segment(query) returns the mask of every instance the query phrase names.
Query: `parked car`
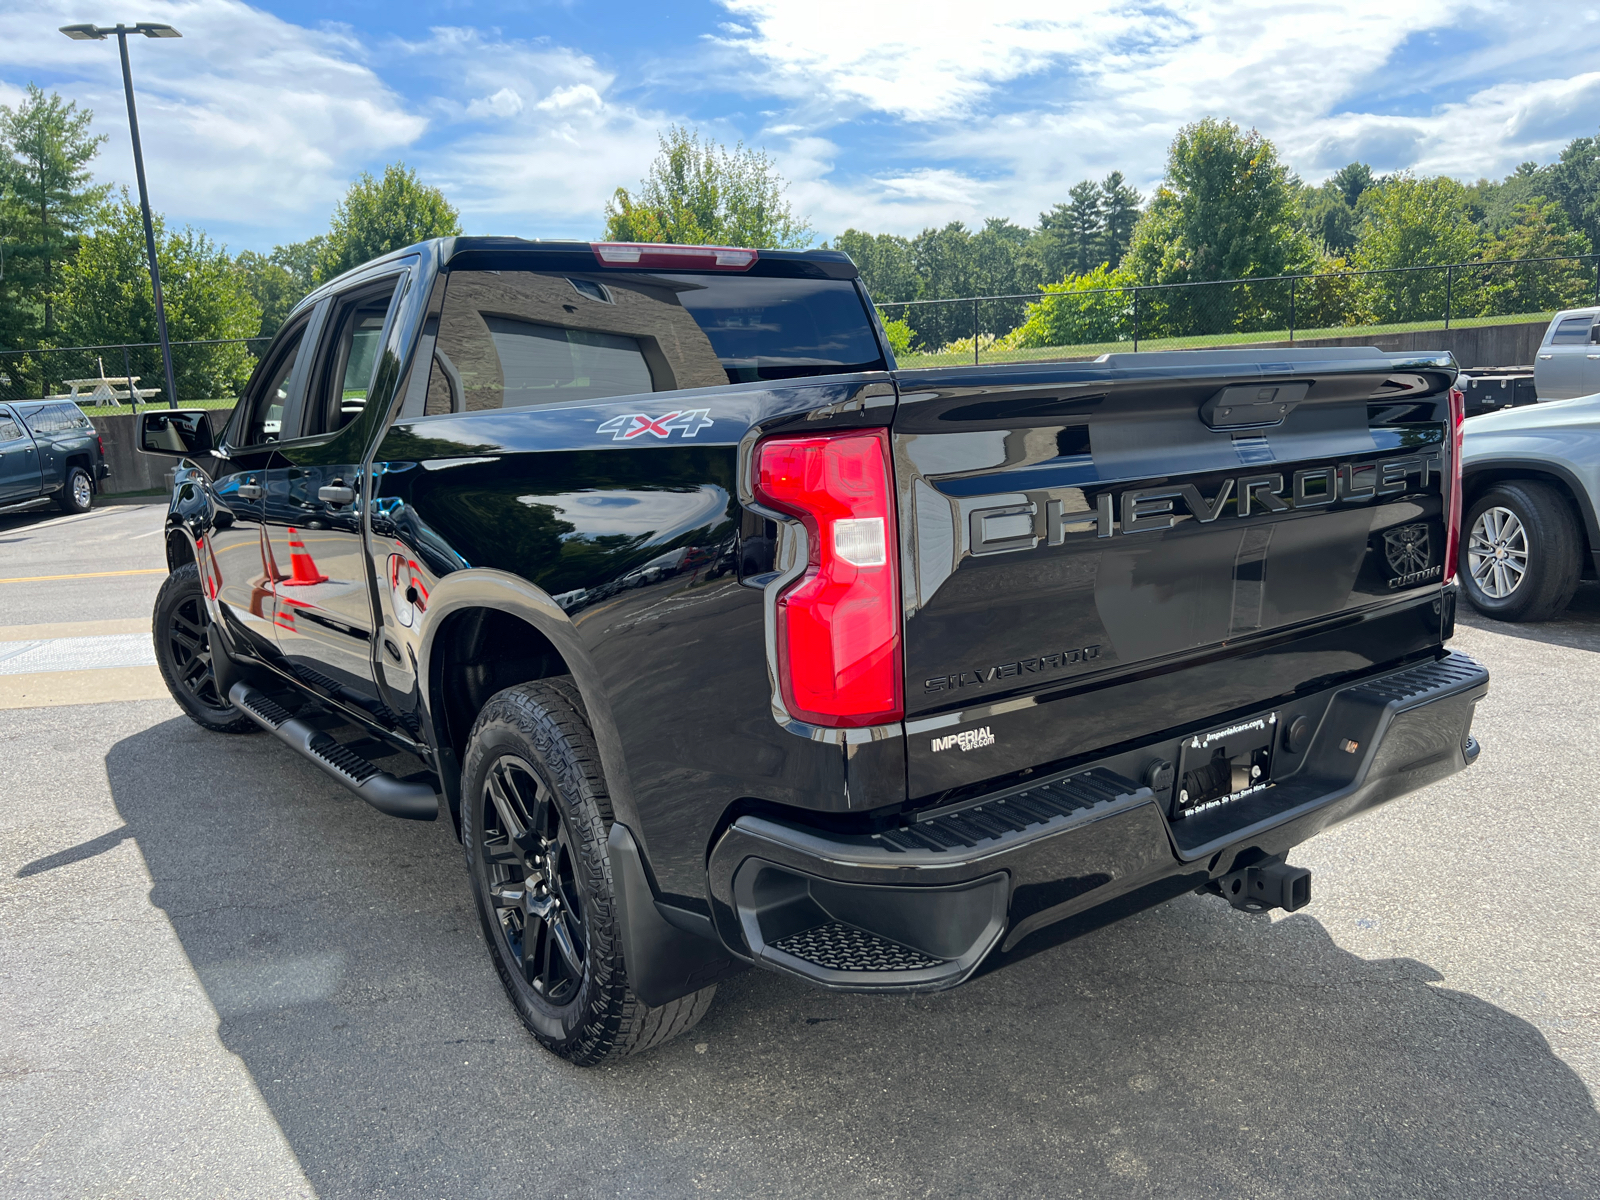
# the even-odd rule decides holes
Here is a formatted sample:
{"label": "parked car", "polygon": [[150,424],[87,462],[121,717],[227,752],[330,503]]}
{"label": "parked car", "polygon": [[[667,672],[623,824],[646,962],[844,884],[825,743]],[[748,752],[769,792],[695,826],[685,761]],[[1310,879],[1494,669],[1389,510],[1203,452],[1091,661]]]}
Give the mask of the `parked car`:
{"label": "parked car", "polygon": [[899,370],[855,267],[843,253],[459,238],[399,250],[320,287],[287,318],[214,450],[203,412],[148,412],[141,445],[179,457],[153,638],[173,697],[202,727],[224,733],[265,729],[382,812],[455,824],[488,950],[512,1005],[539,1042],[581,1065],[648,1048],[694,1025],[725,975],[754,965],[834,990],[903,994],[949,988],[1173,897],[1203,889],[1248,912],[1304,906],[1311,876],[1285,856],[1322,829],[1468,767],[1479,752],[1470,727],[1488,672],[1444,647],[1453,632],[1463,403],[1451,357],[1336,349],[1113,354],[1096,361]]}
{"label": "parked car", "polygon": [[1600,306],[1558,312],[1551,321],[1536,354],[1535,371],[1535,388],[1539,400],[1561,400],[1600,393],[1600,322]]}
{"label": "parked car", "polygon": [[53,498],[62,510],[69,513],[89,512],[100,483],[109,475],[103,444],[87,416],[73,403],[62,401],[0,402],[0,508]]}
{"label": "parked car", "polygon": [[1600,567],[1600,527],[1596,518],[1600,488],[1600,394],[1507,409],[1466,420],[1463,457],[1465,513],[1459,568],[1463,589],[1472,606],[1489,617],[1509,621],[1543,621],[1566,610],[1582,576],[1594,577]]}

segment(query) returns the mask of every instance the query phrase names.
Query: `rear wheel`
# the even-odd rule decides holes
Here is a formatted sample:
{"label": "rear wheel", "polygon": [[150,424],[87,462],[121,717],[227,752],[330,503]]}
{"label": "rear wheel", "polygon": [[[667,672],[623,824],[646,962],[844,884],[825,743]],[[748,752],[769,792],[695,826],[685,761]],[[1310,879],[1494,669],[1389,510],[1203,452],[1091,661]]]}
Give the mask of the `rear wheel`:
{"label": "rear wheel", "polygon": [[1498,620],[1522,622],[1544,621],[1560,614],[1570,603],[1581,575],[1583,540],[1577,518],[1565,496],[1552,485],[1529,480],[1513,480],[1490,487],[1470,507],[1463,525],[1459,572],[1468,599],[1477,610]]}
{"label": "rear wheel", "polygon": [[259,727],[221,694],[215,672],[211,642],[212,629],[201,586],[197,564],[190,562],[171,572],[158,593],[153,616],[153,642],[158,666],[171,695],[193,720],[208,730],[227,733],[255,732]]}
{"label": "rear wheel", "polygon": [[490,699],[471,731],[462,771],[462,839],[485,938],[502,983],[522,1021],[540,1042],[562,1057],[584,1066],[651,1048],[689,1029],[705,1014],[716,988],[710,987],[659,1007],[649,1007],[631,993],[623,960],[606,838],[612,814],[593,736],[569,676],[511,687]]}
{"label": "rear wheel", "polygon": [[76,466],[69,469],[63,488],[57,499],[58,506],[65,512],[74,514],[88,512],[92,508],[94,489],[90,474],[82,466]]}

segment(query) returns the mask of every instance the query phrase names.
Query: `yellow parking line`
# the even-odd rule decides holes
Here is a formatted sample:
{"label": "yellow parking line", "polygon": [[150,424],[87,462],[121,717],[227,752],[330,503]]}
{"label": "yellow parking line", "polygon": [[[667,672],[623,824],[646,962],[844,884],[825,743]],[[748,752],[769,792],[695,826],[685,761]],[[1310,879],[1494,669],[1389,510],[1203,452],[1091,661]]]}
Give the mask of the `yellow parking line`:
{"label": "yellow parking line", "polygon": [[0,578],[0,584],[64,580],[87,578],[158,574],[168,574],[165,568],[153,569],[142,569],[28,577]]}

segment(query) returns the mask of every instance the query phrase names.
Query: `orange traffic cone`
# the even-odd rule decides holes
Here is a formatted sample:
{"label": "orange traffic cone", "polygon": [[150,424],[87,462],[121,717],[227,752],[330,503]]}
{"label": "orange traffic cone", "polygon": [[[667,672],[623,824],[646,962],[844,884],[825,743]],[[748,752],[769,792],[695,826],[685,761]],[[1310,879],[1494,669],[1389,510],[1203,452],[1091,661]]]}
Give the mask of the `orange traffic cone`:
{"label": "orange traffic cone", "polygon": [[291,576],[287,579],[280,580],[278,586],[285,587],[314,585],[327,581],[328,577],[319,573],[312,557],[307,553],[298,533],[294,527],[288,527],[288,533],[291,556]]}

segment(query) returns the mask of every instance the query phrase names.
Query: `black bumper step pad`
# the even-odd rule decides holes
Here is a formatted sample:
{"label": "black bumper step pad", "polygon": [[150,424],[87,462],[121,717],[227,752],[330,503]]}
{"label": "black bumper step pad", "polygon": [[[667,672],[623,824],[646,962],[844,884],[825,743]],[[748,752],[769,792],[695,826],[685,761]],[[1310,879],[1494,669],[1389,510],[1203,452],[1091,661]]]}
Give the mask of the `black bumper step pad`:
{"label": "black bumper step pad", "polygon": [[1486,672],[1482,665],[1467,655],[1452,651],[1446,658],[1416,666],[1392,675],[1348,688],[1349,694],[1371,697],[1385,703],[1398,702],[1401,709],[1412,707],[1414,702],[1424,702],[1435,694],[1451,692],[1485,678]]}
{"label": "black bumper step pad", "polygon": [[831,971],[878,972],[917,970],[940,966],[944,961],[843,922],[833,922],[789,935],[772,944],[773,948],[809,963]]}
{"label": "black bumper step pad", "polygon": [[929,814],[873,836],[880,844],[893,851],[949,851],[974,848],[984,841],[997,841],[1035,826],[1043,826],[1120,801],[1142,790],[1136,783],[1101,767],[1077,775],[1035,785],[1023,791],[949,812]]}
{"label": "black bumper step pad", "polygon": [[243,698],[242,705],[248,712],[266,723],[275,731],[291,718],[292,714],[264,694],[253,691]]}

